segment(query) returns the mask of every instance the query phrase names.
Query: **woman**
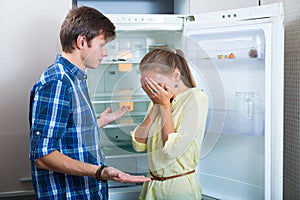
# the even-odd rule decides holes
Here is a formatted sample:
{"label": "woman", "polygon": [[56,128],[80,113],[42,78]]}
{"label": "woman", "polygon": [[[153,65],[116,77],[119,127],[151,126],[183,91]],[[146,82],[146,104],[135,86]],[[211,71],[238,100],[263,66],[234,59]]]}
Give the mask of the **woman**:
{"label": "woman", "polygon": [[139,152],[144,151],[148,152],[149,175],[153,181],[144,184],[140,195],[140,199],[153,200],[151,199],[186,200],[202,199],[201,188],[198,175],[194,172],[200,157],[200,148],[203,138],[208,108],[208,99],[206,94],[201,90],[197,89],[187,62],[182,51],[177,49],[173,50],[166,48],[161,48],[153,50],[144,56],[140,64],[141,80],[142,87],[151,100],[147,114],[144,120],[132,133],[133,148]]}

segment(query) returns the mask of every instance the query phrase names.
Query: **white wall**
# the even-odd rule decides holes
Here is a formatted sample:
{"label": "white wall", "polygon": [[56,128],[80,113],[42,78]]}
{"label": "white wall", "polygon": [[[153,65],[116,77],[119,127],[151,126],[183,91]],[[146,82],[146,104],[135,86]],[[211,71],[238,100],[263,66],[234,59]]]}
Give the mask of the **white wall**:
{"label": "white wall", "polygon": [[25,191],[32,190],[32,186],[31,182],[26,183],[19,181],[31,177],[30,171],[29,152],[29,130],[28,119],[29,93],[32,86],[39,76],[42,71],[55,60],[55,55],[60,52],[59,35],[60,25],[67,12],[71,7],[71,0],[0,0],[0,25],[1,29],[0,34],[1,41],[0,60],[1,71],[0,76],[0,90],[1,94],[0,107],[0,156],[1,160],[0,171],[0,197],[19,191]]}

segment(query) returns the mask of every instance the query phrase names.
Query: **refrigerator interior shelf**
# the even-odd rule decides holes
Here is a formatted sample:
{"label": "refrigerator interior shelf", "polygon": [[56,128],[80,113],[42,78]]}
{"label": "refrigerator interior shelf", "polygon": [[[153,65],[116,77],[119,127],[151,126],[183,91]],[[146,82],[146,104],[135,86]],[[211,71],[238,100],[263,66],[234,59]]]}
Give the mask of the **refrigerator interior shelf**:
{"label": "refrigerator interior shelf", "polygon": [[261,60],[264,60],[264,58],[239,58],[235,57],[237,58],[229,58],[226,56],[224,57],[219,58],[215,57],[201,57],[197,59],[201,60],[205,60],[204,61],[208,60],[215,61],[222,61],[222,62],[226,61],[233,62],[237,61],[242,62],[249,62]]}
{"label": "refrigerator interior shelf", "polygon": [[[265,59],[260,57],[261,58],[230,58],[226,57],[228,58],[208,58],[208,59],[209,60],[213,60],[215,62],[239,62],[243,63],[248,62],[253,62],[262,61]],[[207,59],[202,58],[202,59],[199,60],[207,60]]]}
{"label": "refrigerator interior shelf", "polygon": [[144,116],[148,113],[146,111],[144,112],[129,112],[125,114],[124,113],[124,117],[138,116]]}
{"label": "refrigerator interior shelf", "polygon": [[106,97],[108,98],[112,98],[113,95],[114,98],[121,97],[147,97],[146,93],[142,91],[127,92],[123,92],[121,91],[117,93],[116,92],[112,93],[94,93],[92,96],[92,98],[102,98],[100,97],[104,98]]}
{"label": "refrigerator interior shelf", "polygon": [[131,158],[135,157],[133,158],[145,157],[145,155],[146,153],[133,152],[133,153],[126,152],[126,153],[125,155],[125,151],[124,154],[111,155],[107,155],[107,153],[105,157],[106,159],[110,159],[125,158]]}
{"label": "refrigerator interior shelf", "polygon": [[103,60],[103,62],[99,65],[111,65],[126,64],[139,64],[140,62],[140,60],[127,60],[119,61],[107,60]]}
{"label": "refrigerator interior shelf", "polygon": [[118,128],[131,127],[135,127],[139,124],[133,123],[129,124],[109,124],[101,128],[105,129]]}
{"label": "refrigerator interior shelf", "polygon": [[98,104],[109,103],[113,103],[128,102],[149,102],[149,99],[145,99],[147,98],[143,99],[124,99],[112,100],[114,99],[106,100],[100,100],[92,101],[92,104]]}

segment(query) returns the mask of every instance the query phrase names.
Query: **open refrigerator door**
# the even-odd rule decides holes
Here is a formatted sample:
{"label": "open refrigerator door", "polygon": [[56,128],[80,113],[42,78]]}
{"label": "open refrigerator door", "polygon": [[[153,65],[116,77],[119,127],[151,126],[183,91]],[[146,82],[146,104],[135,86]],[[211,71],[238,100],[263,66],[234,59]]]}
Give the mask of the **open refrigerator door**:
{"label": "open refrigerator door", "polygon": [[[205,135],[201,150],[201,160],[197,170],[199,174],[200,181],[203,187],[203,194],[220,199],[271,199],[282,197],[282,186],[283,118],[283,17],[281,4],[272,4],[272,5],[195,15],[195,21],[185,23],[184,36],[184,49],[194,73],[198,88],[202,88],[209,95],[210,103]],[[277,178],[273,178],[275,174]]]}

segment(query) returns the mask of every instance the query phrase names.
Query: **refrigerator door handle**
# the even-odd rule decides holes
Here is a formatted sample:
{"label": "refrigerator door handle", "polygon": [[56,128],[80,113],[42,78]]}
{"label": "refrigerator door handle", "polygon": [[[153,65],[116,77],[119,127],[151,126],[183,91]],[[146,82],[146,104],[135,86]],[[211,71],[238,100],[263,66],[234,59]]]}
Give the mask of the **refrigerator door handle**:
{"label": "refrigerator door handle", "polygon": [[181,16],[177,17],[180,18],[184,21],[183,22],[191,21],[195,21],[195,17],[192,15],[188,15],[190,16]]}

